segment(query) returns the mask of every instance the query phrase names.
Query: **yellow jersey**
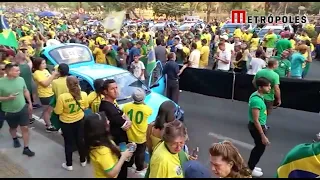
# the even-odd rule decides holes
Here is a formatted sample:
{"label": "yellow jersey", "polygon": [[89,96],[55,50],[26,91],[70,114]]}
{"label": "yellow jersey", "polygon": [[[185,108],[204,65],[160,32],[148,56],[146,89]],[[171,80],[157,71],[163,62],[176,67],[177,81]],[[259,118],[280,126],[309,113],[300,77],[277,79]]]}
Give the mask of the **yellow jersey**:
{"label": "yellow jersey", "polygon": [[102,64],[106,64],[106,54],[102,52],[104,51],[98,47],[96,47],[93,52],[94,56],[95,54],[96,63]]}
{"label": "yellow jersey", "polygon": [[184,46],[183,45],[183,49],[182,49],[184,53],[185,53],[187,57],[190,55],[190,49],[188,47]]}
{"label": "yellow jersey", "polygon": [[88,102],[89,106],[91,109],[93,113],[95,113],[99,112],[99,108],[101,103],[101,101],[104,97],[102,94],[101,97],[98,97],[96,92],[94,91],[92,92],[88,95]]}
{"label": "yellow jersey", "polygon": [[200,52],[201,51],[202,45],[200,40],[196,42],[197,48]]}
{"label": "yellow jersey", "polygon": [[61,94],[69,92],[68,88],[67,87],[66,81],[67,77],[59,77],[59,78],[52,81],[52,89],[57,99]]}
{"label": "yellow jersey", "polygon": [[149,117],[152,113],[152,109],[148,106],[144,104],[131,103],[125,104],[122,110],[129,118],[132,122],[132,126],[128,131],[127,129],[127,134],[129,142],[133,142],[138,144],[142,144],[147,141],[146,140],[146,134],[148,126],[148,119]]}
{"label": "yellow jersey", "polygon": [[200,68],[204,68],[208,66],[208,65],[210,50],[209,46],[205,45],[207,46],[204,46],[202,47],[200,52],[201,52],[200,60],[199,65]]}
{"label": "yellow jersey", "polygon": [[250,42],[250,50],[257,50],[259,45],[260,38],[252,38]]}
{"label": "yellow jersey", "polygon": [[[78,100],[78,103],[76,103],[75,99],[73,97],[70,93],[64,93],[59,96],[56,103],[56,108],[55,106],[54,111],[58,116],[59,114],[59,119],[64,123],[72,123],[76,122],[80,120],[84,117],[84,112],[83,110],[87,109],[89,107],[87,98],[87,94],[85,92],[81,92],[81,100]],[[80,104],[81,107],[79,107],[79,105],[77,105]]]}
{"label": "yellow jersey", "polygon": [[91,150],[89,155],[91,160],[91,162],[93,169],[95,178],[117,178],[117,176],[115,177],[108,177],[106,173],[106,172],[110,172],[118,162],[118,157],[114,154],[112,152],[109,147],[101,146],[99,147],[97,147]]}
{"label": "yellow jersey", "polygon": [[48,70],[44,69],[45,70],[36,70],[33,74],[33,78],[35,81],[37,85],[37,89],[38,95],[40,98],[44,98],[53,96],[54,94],[52,89],[52,85],[51,84],[47,87],[42,86],[39,82],[46,81],[51,75]]}
{"label": "yellow jersey", "polygon": [[149,178],[184,178],[183,175],[183,171],[181,166],[179,157],[178,153],[174,154],[170,153],[169,151],[165,145],[162,141],[154,150],[150,160],[150,171]]}

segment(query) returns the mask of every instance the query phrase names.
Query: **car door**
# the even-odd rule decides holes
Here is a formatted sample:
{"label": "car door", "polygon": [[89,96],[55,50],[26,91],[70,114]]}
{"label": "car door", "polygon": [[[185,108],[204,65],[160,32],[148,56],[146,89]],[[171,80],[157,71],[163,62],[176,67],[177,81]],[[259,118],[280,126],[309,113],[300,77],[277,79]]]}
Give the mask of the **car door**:
{"label": "car door", "polygon": [[148,85],[150,89],[154,92],[164,95],[165,95],[166,91],[166,78],[164,74],[163,73],[163,69],[162,65],[160,61],[157,61],[155,65],[155,66],[150,73]]}

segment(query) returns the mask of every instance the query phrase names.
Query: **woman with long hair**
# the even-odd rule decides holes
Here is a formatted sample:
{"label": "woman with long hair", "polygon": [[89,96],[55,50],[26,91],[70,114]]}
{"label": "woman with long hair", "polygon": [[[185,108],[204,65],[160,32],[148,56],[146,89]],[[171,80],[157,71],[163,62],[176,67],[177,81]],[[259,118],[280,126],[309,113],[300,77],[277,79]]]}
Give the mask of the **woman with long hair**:
{"label": "woman with long hair", "polygon": [[84,125],[84,136],[86,152],[87,162],[92,163],[94,171],[94,176],[97,178],[117,178],[122,166],[127,159],[131,157],[133,153],[128,150],[124,151],[125,152],[120,152],[119,148],[116,146],[111,137],[109,121],[106,117],[104,113],[97,113],[89,116],[85,118]]}
{"label": "woman with long hair", "polygon": [[251,178],[251,172],[250,170],[243,159],[238,150],[231,142],[227,141],[225,141],[218,143],[214,143],[210,149],[209,150],[210,156],[211,168],[214,174],[221,178]]}
{"label": "woman with long hair", "polygon": [[175,120],[175,106],[173,102],[168,100],[164,102],[160,105],[159,110],[157,115],[156,120],[148,125],[147,134],[146,133],[147,137],[147,148],[150,155],[151,155],[155,146],[161,141],[161,137],[163,129],[165,125],[166,124]]}
{"label": "woman with long hair", "polygon": [[104,80],[102,79],[96,79],[94,82],[93,87],[94,85],[94,91],[93,91],[88,95],[88,99],[89,107],[90,107],[92,112],[95,113],[97,113],[99,110],[99,106],[100,108],[101,100],[105,97],[102,94],[103,90],[103,86]]}
{"label": "woman with long hair", "polygon": [[66,163],[63,163],[62,166],[65,169],[71,171],[73,170],[72,161],[73,147],[73,143],[75,140],[80,157],[80,162],[82,167],[86,166],[86,162],[84,146],[83,135],[83,123],[82,119],[83,119],[85,115],[84,110],[89,107],[86,93],[80,90],[79,81],[76,77],[68,76],[66,81],[69,92],[59,95],[56,105],[53,111],[58,115],[61,122],[61,129],[63,134],[64,140],[65,151]]}
{"label": "woman with long hair", "polygon": [[39,98],[44,110],[43,109],[42,117],[46,124],[46,131],[49,132],[54,132],[58,130],[52,126],[50,120],[50,116],[52,109],[50,106],[51,99],[54,97],[54,94],[51,83],[59,74],[59,72],[55,71],[53,71],[51,75],[47,69],[47,65],[45,60],[39,57],[37,57],[33,59],[33,78],[37,85],[37,90]]}

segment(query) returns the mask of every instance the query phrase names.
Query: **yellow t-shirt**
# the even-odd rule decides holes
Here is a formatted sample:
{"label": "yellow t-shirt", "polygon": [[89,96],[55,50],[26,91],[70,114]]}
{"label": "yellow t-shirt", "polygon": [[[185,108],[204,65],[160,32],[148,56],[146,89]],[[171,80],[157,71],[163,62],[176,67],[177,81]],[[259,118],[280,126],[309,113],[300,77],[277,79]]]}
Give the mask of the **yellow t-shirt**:
{"label": "yellow t-shirt", "polygon": [[86,109],[89,107],[88,102],[87,95],[85,92],[81,92],[81,100],[78,100],[79,103],[81,107],[79,107],[72,95],[69,93],[64,93],[59,96],[56,103],[56,108],[55,106],[54,111],[59,117],[60,121],[61,121],[65,123],[72,123],[76,122],[80,120],[84,117],[84,112],[82,111]]}
{"label": "yellow t-shirt", "polygon": [[27,45],[31,45],[31,43],[33,39],[33,37],[29,36],[23,36],[25,37],[21,37],[19,40],[20,43],[21,41],[25,40]]}
{"label": "yellow t-shirt", "polygon": [[190,54],[190,49],[188,47],[184,46],[183,47],[183,51],[186,55],[187,56],[191,55]]}
{"label": "yellow t-shirt", "polygon": [[200,68],[203,68],[208,66],[208,65],[210,50],[209,46],[205,45],[207,46],[204,46],[202,47],[200,52],[201,52],[200,60],[199,65]]}
{"label": "yellow t-shirt", "polygon": [[144,104],[129,103],[125,105],[124,106],[122,110],[127,115],[132,122],[132,124],[131,128],[127,131],[127,134],[129,142],[133,142],[139,144],[146,142],[146,134],[148,126],[148,119],[149,117],[152,113],[152,109],[148,106]]}
{"label": "yellow t-shirt", "polygon": [[153,152],[153,153],[150,160],[150,171],[149,178],[184,178],[183,175],[182,167],[181,167],[178,153],[176,154],[172,154],[165,146],[164,142],[163,142],[157,146]]}
{"label": "yellow t-shirt", "polygon": [[144,34],[148,43],[148,40],[149,42],[150,36],[149,32],[144,32]]}
{"label": "yellow t-shirt", "polygon": [[200,52],[201,51],[202,45],[200,40],[196,42],[197,48]]}
{"label": "yellow t-shirt", "polygon": [[250,47],[251,50],[257,50],[257,49],[259,45],[259,40],[261,39],[257,38],[252,38],[250,42],[251,42]]}
{"label": "yellow t-shirt", "polygon": [[118,162],[118,157],[114,154],[112,152],[109,147],[101,146],[91,150],[89,155],[91,160],[91,163],[93,167],[94,173],[95,178],[117,178],[117,176],[115,177],[108,177],[106,173],[104,172],[110,172]]}
{"label": "yellow t-shirt", "polygon": [[4,62],[2,63],[6,64],[10,64],[12,62],[10,60],[6,59],[2,61]]}
{"label": "yellow t-shirt", "polygon": [[94,50],[95,46],[95,44],[94,40],[90,39],[89,41],[89,45],[88,45],[91,50]]}
{"label": "yellow t-shirt", "polygon": [[91,109],[93,113],[95,113],[99,112],[99,108],[101,103],[101,99],[105,98],[104,97],[102,94],[101,97],[97,97],[97,93],[94,91],[92,92],[88,95],[88,100],[89,106]]}
{"label": "yellow t-shirt", "polygon": [[307,36],[298,36],[298,40],[299,39],[303,41],[307,41],[306,40],[312,41],[310,40],[312,39]]}
{"label": "yellow t-shirt", "polygon": [[101,37],[97,37],[96,40],[97,44],[102,45],[106,45],[106,43],[105,39],[104,39]]}
{"label": "yellow t-shirt", "polygon": [[249,42],[251,39],[253,35],[252,33],[247,33],[249,34],[243,33],[242,39],[246,42]]}
{"label": "yellow t-shirt", "polygon": [[102,64],[106,64],[106,56],[103,52],[102,49],[101,49],[98,47],[96,47],[93,52],[94,56],[95,54],[96,59],[96,63]]}
{"label": "yellow t-shirt", "polygon": [[242,33],[241,29],[237,28],[238,29],[235,29],[234,33],[234,37],[242,38],[240,37],[242,37]]}
{"label": "yellow t-shirt", "polygon": [[59,77],[59,78],[52,81],[52,89],[56,98],[58,98],[61,94],[69,92],[68,88],[67,87],[66,81],[67,77]]}
{"label": "yellow t-shirt", "polygon": [[290,41],[291,44],[293,49],[295,49],[296,41],[292,39]]}
{"label": "yellow t-shirt", "polygon": [[210,33],[206,34],[204,34],[204,38],[207,40],[207,44],[206,44],[208,47],[211,41],[212,37]]}
{"label": "yellow t-shirt", "polygon": [[40,98],[44,98],[53,96],[54,94],[52,89],[52,85],[51,84],[47,87],[42,86],[39,82],[46,81],[51,75],[48,70],[44,69],[45,70],[36,70],[33,74],[33,78],[35,81],[37,85],[37,89],[38,95]]}

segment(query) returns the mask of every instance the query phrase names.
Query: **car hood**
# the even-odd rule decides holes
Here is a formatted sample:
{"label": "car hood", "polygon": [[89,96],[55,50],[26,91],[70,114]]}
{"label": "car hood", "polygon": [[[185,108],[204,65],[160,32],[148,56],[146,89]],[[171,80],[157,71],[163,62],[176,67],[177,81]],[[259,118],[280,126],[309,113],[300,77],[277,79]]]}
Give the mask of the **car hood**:
{"label": "car hood", "polygon": [[[170,101],[169,99],[164,96],[161,95],[157,93],[150,91],[152,92],[148,94],[145,99],[145,104],[152,108],[152,114],[148,119],[148,124],[149,124],[154,121],[158,113],[160,105],[164,102],[166,101]],[[121,109],[126,103],[119,105]]]}

